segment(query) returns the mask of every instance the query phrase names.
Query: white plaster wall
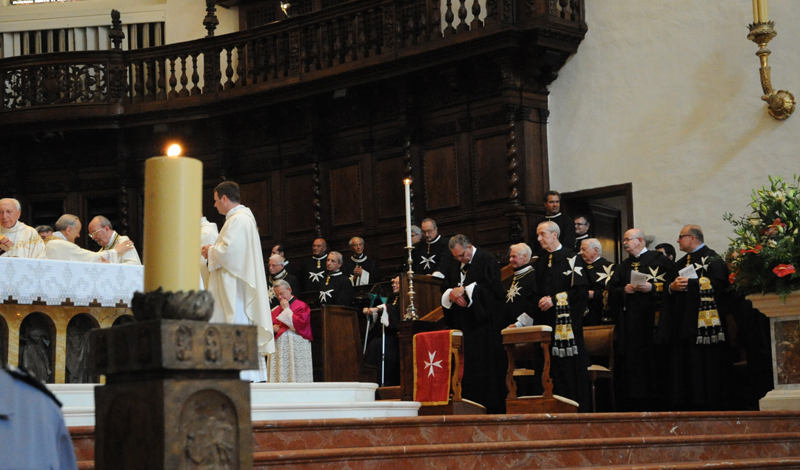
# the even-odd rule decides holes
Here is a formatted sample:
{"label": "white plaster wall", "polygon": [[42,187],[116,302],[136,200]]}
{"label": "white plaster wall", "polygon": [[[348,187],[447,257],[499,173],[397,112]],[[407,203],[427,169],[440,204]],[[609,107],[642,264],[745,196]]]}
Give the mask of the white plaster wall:
{"label": "white plaster wall", "polygon": [[[722,218],[723,213],[747,214],[751,189],[768,183],[767,174],[789,177],[800,172],[800,110],[784,122],[769,117],[761,95],[756,44],[746,39],[747,25],[753,21],[751,0],[585,0],[589,30],[576,55],[569,60],[550,89],[549,156],[551,189],[572,191],[630,182],[633,186],[635,226],[656,237],[656,243],[671,242],[674,246],[681,226],[693,222],[703,226],[707,245],[723,253],[733,232]],[[773,88],[790,90],[800,100],[800,0],[770,0],[770,19],[776,22],[777,37],[770,43]]]}

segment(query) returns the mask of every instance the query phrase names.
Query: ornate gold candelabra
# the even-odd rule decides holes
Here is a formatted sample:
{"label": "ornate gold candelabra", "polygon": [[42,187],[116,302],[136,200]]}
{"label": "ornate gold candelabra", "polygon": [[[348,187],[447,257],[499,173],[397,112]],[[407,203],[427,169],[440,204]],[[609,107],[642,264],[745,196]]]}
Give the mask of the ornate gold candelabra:
{"label": "ornate gold candelabra", "polygon": [[754,22],[748,26],[750,31],[747,37],[758,45],[759,49],[756,54],[760,58],[761,64],[760,75],[763,93],[762,99],[768,103],[769,109],[769,114],[776,119],[781,120],[785,120],[794,112],[796,103],[794,96],[787,90],[782,90],[776,91],[772,88],[770,70],[768,63],[768,58],[771,52],[766,46],[777,34],[774,28],[774,21],[767,21],[765,22]]}
{"label": "ornate gold candelabra", "polygon": [[412,254],[413,246],[407,246],[409,254],[408,261],[409,268],[408,271],[408,281],[409,289],[408,293],[409,301],[404,318],[403,316],[404,321],[415,321],[419,318],[416,312],[416,308],[414,304],[414,297],[413,274],[414,276],[413,267]]}

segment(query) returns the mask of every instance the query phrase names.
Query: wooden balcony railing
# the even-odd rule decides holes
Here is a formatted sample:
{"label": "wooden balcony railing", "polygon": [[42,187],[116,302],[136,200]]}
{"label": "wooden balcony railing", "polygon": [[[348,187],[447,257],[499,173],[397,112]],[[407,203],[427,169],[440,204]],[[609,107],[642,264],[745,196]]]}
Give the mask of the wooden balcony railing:
{"label": "wooden balcony railing", "polygon": [[[512,30],[547,30],[550,38],[566,35],[582,36],[586,29],[583,13],[583,0],[485,0],[485,19],[481,22],[482,7],[478,0],[355,0],[329,8],[241,32],[141,50],[123,51],[118,47],[122,37],[119,19],[115,18],[111,35],[116,47],[108,51],[69,52],[0,59],[0,121],[8,121],[11,113],[15,120],[40,120],[45,107],[47,119],[143,112],[166,108],[180,108],[208,101],[205,96],[214,94],[214,99],[246,95],[331,77],[405,58],[437,51],[442,48]],[[467,23],[468,6],[475,19]]]}

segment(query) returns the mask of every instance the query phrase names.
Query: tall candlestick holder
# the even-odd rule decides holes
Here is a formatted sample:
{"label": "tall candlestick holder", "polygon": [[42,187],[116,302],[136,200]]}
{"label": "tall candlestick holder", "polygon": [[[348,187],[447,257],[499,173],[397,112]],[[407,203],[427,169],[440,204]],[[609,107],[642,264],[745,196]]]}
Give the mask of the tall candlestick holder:
{"label": "tall candlestick holder", "polygon": [[412,254],[413,246],[407,246],[406,248],[409,254],[408,257],[408,291],[409,303],[406,308],[406,312],[403,318],[406,321],[415,321],[419,319],[414,302],[415,290],[414,292],[413,278],[414,274],[413,269]]}
{"label": "tall candlestick holder", "polygon": [[771,81],[771,70],[768,64],[768,59],[771,52],[766,46],[777,34],[774,28],[774,21],[767,21],[765,22],[755,22],[747,26],[750,31],[747,37],[758,45],[759,49],[756,53],[761,62],[760,75],[763,93],[762,99],[768,103],[770,116],[778,120],[785,120],[794,112],[796,103],[794,96],[787,90],[782,90],[776,91],[772,88]]}

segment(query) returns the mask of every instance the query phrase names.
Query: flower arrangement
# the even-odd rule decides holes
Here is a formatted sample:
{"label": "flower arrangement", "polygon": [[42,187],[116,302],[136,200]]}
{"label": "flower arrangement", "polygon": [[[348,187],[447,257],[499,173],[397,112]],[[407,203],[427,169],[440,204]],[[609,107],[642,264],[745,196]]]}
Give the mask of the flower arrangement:
{"label": "flower arrangement", "polygon": [[796,271],[800,266],[800,182],[796,174],[792,182],[785,182],[779,177],[769,177],[770,186],[753,191],[750,207],[753,211],[751,215],[736,218],[731,212],[724,215],[724,219],[734,226],[735,238],[730,238],[731,242],[726,257],[731,269],[730,280],[734,287],[743,294],[770,293],[778,294],[784,300],[792,291],[800,289],[800,274]]}

